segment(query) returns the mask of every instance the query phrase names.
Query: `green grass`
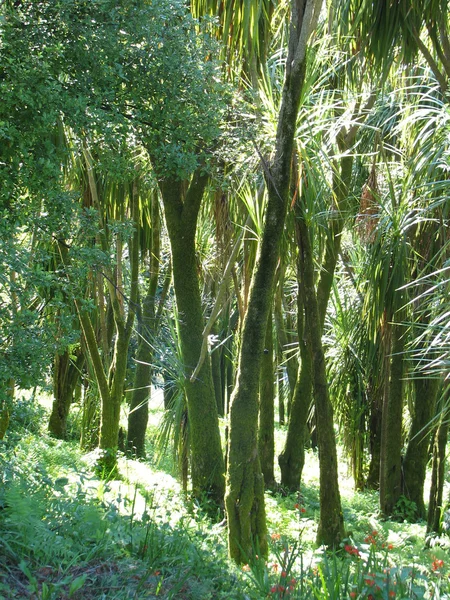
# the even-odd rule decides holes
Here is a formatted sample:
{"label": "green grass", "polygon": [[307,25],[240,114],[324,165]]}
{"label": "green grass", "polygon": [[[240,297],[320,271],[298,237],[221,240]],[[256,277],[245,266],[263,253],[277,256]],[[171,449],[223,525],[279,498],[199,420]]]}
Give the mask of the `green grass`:
{"label": "green grass", "polygon": [[[147,462],[120,458],[121,480],[104,483],[94,476],[95,453],[82,456],[75,441],[63,443],[49,438],[45,432],[47,416],[41,406],[31,401],[18,402],[10,432],[0,446],[0,598],[75,599],[173,598],[199,600],[217,599],[308,598],[412,598],[450,598],[448,570],[448,547],[425,547],[425,525],[383,521],[378,514],[376,493],[354,493],[342,459],[340,479],[344,514],[349,537],[337,553],[326,553],[314,545],[319,510],[317,454],[309,450],[301,494],[267,493],[266,502],[270,542],[270,555],[267,561],[258,559],[243,568],[236,567],[226,557],[226,528],[209,519],[203,507],[184,495],[174,476],[171,451],[157,454],[155,445],[161,409],[156,403],[151,408]],[[277,444],[281,445],[283,430],[277,430]]]}

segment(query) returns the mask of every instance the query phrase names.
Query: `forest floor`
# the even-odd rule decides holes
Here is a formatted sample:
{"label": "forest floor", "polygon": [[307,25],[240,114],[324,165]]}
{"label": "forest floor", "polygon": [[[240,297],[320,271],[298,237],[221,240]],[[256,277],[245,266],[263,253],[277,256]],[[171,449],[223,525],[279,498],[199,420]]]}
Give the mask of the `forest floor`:
{"label": "forest floor", "polygon": [[[226,530],[218,513],[213,519],[204,508],[184,492],[174,476],[172,454],[169,450],[158,454],[156,441],[162,413],[161,399],[157,396],[151,403],[147,461],[137,461],[121,457],[119,463],[121,479],[105,483],[96,477],[94,467],[96,453],[82,454],[78,447],[79,424],[75,410],[71,418],[71,442],[53,440],[45,432],[49,407],[46,401],[23,400],[17,403],[11,429],[0,446],[0,473],[4,479],[0,491],[0,598],[52,600],[61,599],[140,599],[149,598],[206,600],[210,599],[311,598],[450,598],[448,537],[426,544],[425,523],[409,523],[399,515],[398,520],[382,520],[378,512],[377,492],[355,492],[345,460],[340,460],[340,485],[345,523],[348,537],[337,552],[328,553],[314,544],[319,512],[317,453],[308,450],[301,494],[266,493],[266,505],[270,543],[270,556],[239,568],[227,559]],[[277,427],[276,443],[281,448],[285,428]]]}

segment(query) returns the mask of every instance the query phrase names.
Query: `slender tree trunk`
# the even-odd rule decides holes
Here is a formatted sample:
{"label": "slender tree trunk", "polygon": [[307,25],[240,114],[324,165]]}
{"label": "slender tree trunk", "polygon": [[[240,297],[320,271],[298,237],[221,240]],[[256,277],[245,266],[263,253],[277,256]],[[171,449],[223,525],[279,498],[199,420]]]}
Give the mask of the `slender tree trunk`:
{"label": "slender tree trunk", "polygon": [[[288,319],[283,319],[282,284],[281,277],[275,294],[274,311],[274,315],[276,328],[280,349],[280,356],[283,360],[284,353],[294,341],[294,336],[292,332],[286,330],[289,328]],[[288,377],[289,389],[289,402],[293,395],[296,383],[298,371],[298,362],[294,354],[292,353],[285,362],[286,369]]]}
{"label": "slender tree trunk", "polygon": [[[223,350],[222,347],[214,349],[211,354],[211,364],[213,381],[217,411],[220,416],[224,416],[224,389],[222,381],[222,354]],[[217,321],[213,327],[212,332],[217,335],[218,333]]]}
{"label": "slender tree trunk", "polygon": [[148,404],[151,395],[152,361],[153,356],[151,338],[156,332],[157,325],[155,299],[158,283],[160,259],[160,221],[158,195],[154,193],[151,200],[151,226],[150,269],[147,292],[143,302],[141,314],[138,324],[138,331],[139,337],[136,355],[136,369],[128,419],[128,430],[127,439],[128,449],[138,457],[145,457],[145,436],[147,428],[149,411]]}
{"label": "slender tree trunk", "polygon": [[432,428],[431,423],[435,410],[437,395],[440,383],[439,379],[413,379],[414,393],[414,407],[409,435],[409,440],[403,463],[403,494],[417,505],[417,517],[421,519],[425,518],[426,514],[424,499],[424,487],[428,457],[428,452]]}
{"label": "slender tree trunk", "polygon": [[[4,437],[8,428],[10,417],[9,407],[7,401],[2,401],[4,403],[0,402],[0,440],[4,439]],[[11,403],[14,399],[15,393],[15,381],[13,378],[9,378],[6,383],[6,388],[5,395]]]}
{"label": "slender tree trunk", "polygon": [[213,500],[219,504],[223,504],[224,488],[224,466],[219,429],[218,417],[209,356],[205,360],[195,380],[191,382],[191,376],[200,358],[202,346],[204,325],[195,248],[195,236],[199,209],[207,181],[207,176],[195,173],[188,189],[183,199],[182,183],[178,180],[163,180],[160,184],[164,206],[165,217],[171,245],[174,284],[179,320],[179,331],[182,355],[186,377],[185,382],[191,445],[192,482],[194,494],[199,496],[207,492]]}
{"label": "slender tree trunk", "polygon": [[380,473],[381,439],[382,422],[383,390],[383,384],[379,382],[378,377],[372,377],[372,384],[369,389],[368,393],[370,404],[369,431],[369,443],[370,457],[369,472],[367,477],[366,486],[370,489],[376,490],[379,489]]}
{"label": "slender tree trunk", "polygon": [[276,394],[278,398],[278,421],[280,425],[285,425],[286,421],[286,410],[285,406],[286,394],[286,389],[284,377],[284,370],[282,365],[283,359],[283,355],[281,347],[277,338],[276,368],[276,373],[277,377],[276,382]]}
{"label": "slender tree trunk", "polygon": [[442,534],[442,522],[443,492],[446,472],[445,468],[446,462],[446,450],[450,425],[450,412],[448,408],[448,401],[450,393],[450,386],[446,390],[442,395],[439,404],[440,417],[438,426],[436,427],[434,436],[432,460],[432,472],[427,519],[427,532],[434,532],[438,534]]}
{"label": "slender tree trunk", "polygon": [[432,469],[432,473],[427,520],[427,532],[434,532],[438,534],[442,534],[442,523],[443,491],[445,479],[446,450],[449,428],[449,422],[448,419],[441,422],[436,432],[433,448]]}
{"label": "slender tree trunk", "polygon": [[232,397],[230,415],[230,435],[226,501],[229,553],[236,562],[248,561],[257,550],[261,556],[267,555],[267,536],[264,501],[264,485],[257,446],[258,400],[259,382],[267,321],[273,295],[274,279],[289,198],[291,164],[295,130],[305,72],[306,46],[310,33],[315,27],[320,10],[321,2],[312,0],[293,0],[291,8],[291,26],[285,79],[279,116],[274,160],[269,169],[265,168],[268,197],[263,233],[251,284],[248,307],[243,327],[242,338],[236,387]]}
{"label": "slender tree trunk", "polygon": [[390,369],[389,387],[385,396],[383,404],[380,467],[380,506],[382,513],[386,516],[392,515],[395,506],[400,497],[402,478],[401,469],[403,398],[404,344],[403,336],[404,331],[399,323],[393,323],[392,328],[392,353]]}
{"label": "slender tree trunk", "polygon": [[[307,433],[307,420],[312,399],[311,361],[307,338],[302,339],[304,333],[299,331],[299,340],[301,360],[296,387],[292,396],[289,425],[284,448],[279,457],[279,462],[282,474],[281,479],[281,484],[291,490],[299,489],[304,462],[304,449]],[[334,196],[339,216],[330,223],[330,232],[327,239],[324,258],[317,288],[317,298],[320,327],[321,332],[323,328],[327,307],[331,291],[342,239],[342,232],[345,222],[346,213],[345,206],[351,181],[353,160],[353,156],[344,156],[341,160],[339,173],[335,173],[333,182]],[[345,137],[341,130],[339,137],[341,153],[347,152],[354,143],[357,130],[353,130]],[[303,329],[303,300],[298,308],[298,323]],[[302,276],[298,267],[299,295],[301,295],[300,289]]]}
{"label": "slender tree trunk", "polygon": [[75,363],[71,360],[67,350],[61,355],[56,355],[54,363],[54,373],[53,380],[54,398],[52,406],[52,410],[49,421],[49,432],[58,439],[65,439],[66,435],[67,419],[75,388],[79,380],[82,369],[85,361],[85,357],[80,348],[77,352],[77,357]]}
{"label": "slender tree trunk", "polygon": [[344,526],[338,480],[338,469],[336,443],[334,429],[333,408],[329,397],[324,350],[323,350],[320,318],[317,297],[314,282],[314,268],[313,257],[309,233],[302,214],[298,220],[300,250],[299,254],[302,266],[304,289],[304,301],[306,321],[308,328],[306,334],[309,338],[311,351],[313,392],[315,404],[319,455],[320,483],[320,515],[317,536],[317,544],[336,548],[344,537]]}
{"label": "slender tree trunk", "polygon": [[[138,190],[134,182],[130,201],[131,205],[131,214],[135,227],[133,236],[129,243],[130,269],[131,278],[128,311],[126,315],[122,304],[121,285],[121,269],[118,268],[117,284],[113,286],[112,278],[108,279],[107,283],[114,315],[116,334],[113,359],[109,374],[109,384],[105,393],[100,394],[102,403],[99,446],[103,453],[99,466],[106,477],[115,476],[117,469],[117,453],[119,438],[120,408],[123,400],[127,366],[128,350],[132,332],[138,298],[139,248]],[[118,258],[118,267],[121,267],[121,254]],[[98,347],[93,351],[98,354]]]}
{"label": "slender tree trunk", "polygon": [[291,409],[284,449],[278,458],[281,471],[281,485],[291,491],[297,491],[300,487],[301,477],[305,460],[305,447],[309,434],[307,426],[307,421],[312,399],[312,365],[310,349],[306,339],[306,332],[310,328],[305,324],[304,305],[303,262],[299,257],[297,266],[298,292],[297,300],[298,308],[298,317],[297,322],[301,363],[300,361],[297,381],[291,403]]}
{"label": "slender tree trunk", "polygon": [[274,464],[274,454],[275,450],[274,433],[274,376],[273,343],[272,315],[270,312],[267,326],[264,350],[261,365],[259,415],[258,448],[261,463],[261,467],[265,485],[267,489],[273,488],[275,483]]}

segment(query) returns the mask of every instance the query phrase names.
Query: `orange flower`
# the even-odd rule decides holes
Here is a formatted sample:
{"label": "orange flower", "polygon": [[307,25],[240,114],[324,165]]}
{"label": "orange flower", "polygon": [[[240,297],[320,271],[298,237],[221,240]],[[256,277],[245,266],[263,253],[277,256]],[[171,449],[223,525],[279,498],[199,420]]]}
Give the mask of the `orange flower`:
{"label": "orange flower", "polygon": [[280,533],[272,533],[271,536],[272,541],[276,541],[280,540],[281,536]]}
{"label": "orange flower", "polygon": [[389,592],[389,597],[390,597],[394,598],[396,596],[396,592],[392,590],[390,591]]}
{"label": "orange flower", "polygon": [[359,558],[360,554],[360,553],[358,549],[354,546],[348,544],[344,546],[344,549],[348,554],[358,556]]}
{"label": "orange flower", "polygon": [[444,561],[441,559],[435,559],[432,563],[432,569],[433,571],[437,571],[444,567]]}
{"label": "orange flower", "polygon": [[349,596],[352,598],[356,598],[357,596],[357,592],[355,591],[353,591],[349,593]]}
{"label": "orange flower", "polygon": [[250,572],[250,570],[251,570],[249,565],[247,564],[242,566],[242,571],[246,572]]}

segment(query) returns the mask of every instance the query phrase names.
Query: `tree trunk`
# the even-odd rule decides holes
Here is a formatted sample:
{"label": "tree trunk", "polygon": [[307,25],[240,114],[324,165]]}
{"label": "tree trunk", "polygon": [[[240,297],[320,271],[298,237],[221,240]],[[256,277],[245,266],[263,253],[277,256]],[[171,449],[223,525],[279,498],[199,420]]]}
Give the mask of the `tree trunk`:
{"label": "tree trunk", "polygon": [[366,486],[370,489],[379,490],[380,472],[381,440],[382,418],[383,394],[383,384],[378,381],[377,377],[371,376],[372,384],[368,390],[368,394],[370,405],[369,430],[369,442],[370,458],[369,471],[366,482]]}
{"label": "tree trunk", "polygon": [[53,380],[54,398],[52,406],[52,410],[49,421],[49,430],[50,434],[59,439],[65,439],[66,435],[67,419],[75,388],[79,379],[85,361],[85,357],[80,348],[77,351],[77,357],[75,363],[71,359],[67,350],[61,355],[56,355],[54,363],[54,371]]}
{"label": "tree trunk", "polygon": [[283,451],[278,458],[281,471],[281,485],[291,491],[296,491],[300,489],[301,478],[305,460],[305,446],[309,435],[307,425],[307,421],[312,399],[312,369],[310,348],[306,339],[306,332],[310,328],[305,324],[304,307],[304,289],[302,269],[302,262],[299,257],[297,266],[298,290],[297,302],[298,306],[298,317],[297,322],[301,363],[300,361],[297,381],[291,403],[291,409],[286,439]]}
{"label": "tree trunk", "polygon": [[99,446],[100,407],[99,394],[91,366],[88,358],[87,365],[91,381],[85,383],[84,388],[82,411],[82,420],[81,427],[80,448],[88,453]]}
{"label": "tree trunk", "polygon": [[278,339],[277,340],[276,367],[276,373],[277,377],[276,382],[276,394],[278,398],[278,421],[279,425],[286,425],[286,410],[285,405],[286,393],[286,389],[284,377],[284,369],[282,365],[283,361],[283,355],[282,351],[281,346]]}
{"label": "tree trunk", "polygon": [[434,532],[441,535],[442,523],[441,523],[443,500],[443,491],[445,479],[446,448],[449,429],[449,422],[443,420],[437,430],[433,448],[432,471],[432,478],[430,491],[428,512],[427,519],[427,532]]}
{"label": "tree trunk", "polygon": [[[211,353],[211,366],[215,397],[218,415],[224,416],[224,388],[222,380],[222,359],[223,347],[214,349]],[[212,330],[213,334],[218,334],[217,321]]]}
{"label": "tree trunk", "polygon": [[448,388],[441,397],[443,401],[439,403],[441,412],[439,424],[435,431],[433,447],[432,466],[432,473],[427,520],[427,532],[434,532],[441,535],[442,523],[443,491],[445,480],[446,449],[450,423],[448,405],[449,392],[450,388]]}
{"label": "tree trunk", "polygon": [[320,515],[317,536],[317,544],[329,547],[338,547],[345,535],[338,480],[338,469],[336,443],[334,429],[333,409],[329,397],[325,359],[322,343],[322,333],[317,297],[314,282],[314,264],[309,233],[302,213],[298,219],[299,239],[299,259],[302,263],[304,291],[305,321],[308,326],[306,333],[309,339],[311,351],[313,392],[315,405],[319,456],[320,482]]}
{"label": "tree trunk", "polygon": [[392,328],[392,353],[390,368],[389,386],[383,404],[380,469],[380,508],[384,516],[389,516],[393,514],[394,508],[401,495],[401,485],[402,481],[401,472],[402,431],[403,401],[404,341],[402,335],[405,330],[397,323],[393,323]]}
{"label": "tree trunk", "polygon": [[440,383],[439,379],[423,379],[413,379],[414,391],[414,407],[409,435],[409,440],[403,464],[403,494],[417,505],[417,518],[425,519],[426,513],[424,499],[424,487],[428,457],[428,452],[432,428],[431,423],[435,411],[436,399]]}
{"label": "tree trunk", "polygon": [[312,0],[293,0],[291,10],[291,25],[287,63],[278,123],[274,161],[269,169],[265,168],[265,174],[268,191],[268,200],[261,242],[251,284],[248,307],[243,328],[236,388],[232,397],[230,415],[230,435],[226,501],[229,553],[236,562],[247,562],[257,552],[261,556],[267,556],[267,536],[264,501],[264,483],[261,471],[257,443],[259,379],[268,317],[273,296],[274,280],[289,198],[291,163],[296,124],[304,78],[306,47],[309,36],[317,21],[321,2]]}
{"label": "tree trunk", "polygon": [[[307,420],[312,400],[311,356],[307,337],[303,335],[303,298],[298,306],[298,317],[299,341],[301,361],[296,386],[292,395],[289,424],[284,448],[279,457],[279,462],[281,470],[281,484],[292,491],[299,489],[304,462],[304,449],[307,433]],[[322,332],[327,308],[340,248],[346,212],[344,204],[346,203],[352,174],[353,156],[344,156],[341,160],[339,173],[335,173],[333,182],[334,196],[339,216],[330,223],[331,230],[327,239],[324,258],[317,289],[317,298],[320,328]],[[351,134],[344,136],[341,130],[339,137],[341,153],[347,152],[354,143],[357,130],[352,130]],[[302,276],[299,263],[298,271],[299,291],[299,296],[302,296],[301,287]]]}
{"label": "tree trunk", "polygon": [[191,446],[192,483],[194,495],[200,496],[206,492],[217,504],[223,504],[224,488],[224,466],[219,429],[218,417],[209,356],[205,360],[195,380],[191,382],[191,376],[200,358],[202,346],[204,325],[195,248],[195,236],[199,209],[207,181],[207,176],[195,173],[183,200],[182,182],[178,180],[163,180],[160,184],[164,206],[165,217],[171,246],[174,284],[179,320],[178,324],[182,356],[185,370],[185,389],[187,401]]}
{"label": "tree trunk", "polygon": [[[274,315],[277,334],[280,350],[280,358],[284,359],[284,354],[289,347],[289,345],[294,343],[293,334],[289,329],[288,319],[283,319],[282,284],[282,279],[280,278],[275,295],[274,310]],[[288,357],[285,363],[289,386],[289,391],[288,396],[290,401],[294,392],[297,379],[298,369],[298,362],[294,353],[292,353]]]}
{"label": "tree trunk", "polygon": [[267,326],[264,349],[261,364],[260,389],[259,416],[258,445],[262,472],[266,489],[273,488],[275,483],[274,466],[274,455],[275,451],[274,432],[274,376],[273,343],[272,316],[270,312]]}
{"label": "tree trunk", "polygon": [[153,193],[151,200],[151,229],[150,258],[150,270],[146,297],[144,299],[140,318],[138,324],[138,332],[139,338],[136,356],[136,369],[128,419],[127,445],[129,450],[138,457],[145,457],[145,436],[147,428],[149,411],[148,404],[151,394],[152,370],[151,366],[153,355],[151,339],[156,333],[157,325],[155,299],[158,283],[160,259],[160,223],[159,206],[157,194]]}

